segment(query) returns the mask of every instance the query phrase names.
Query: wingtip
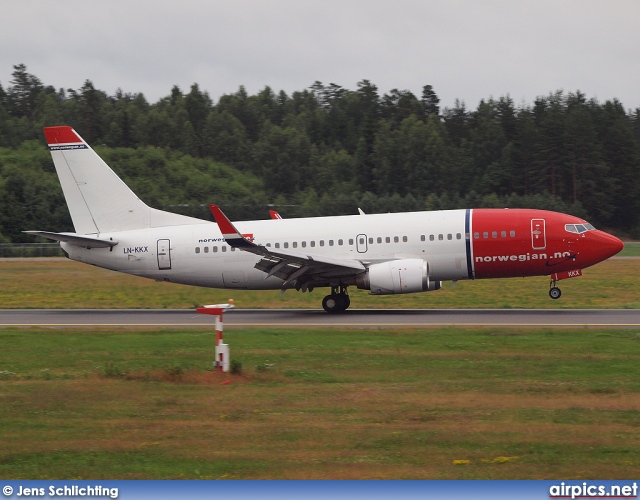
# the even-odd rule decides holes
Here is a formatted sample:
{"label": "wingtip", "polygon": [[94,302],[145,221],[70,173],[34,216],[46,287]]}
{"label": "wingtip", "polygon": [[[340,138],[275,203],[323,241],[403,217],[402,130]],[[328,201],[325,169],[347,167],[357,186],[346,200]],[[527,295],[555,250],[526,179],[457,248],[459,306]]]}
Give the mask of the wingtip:
{"label": "wingtip", "polygon": [[228,218],[217,205],[211,204],[209,206],[215,221],[218,225],[222,234],[225,239],[233,238],[242,237],[239,232],[231,222]]}

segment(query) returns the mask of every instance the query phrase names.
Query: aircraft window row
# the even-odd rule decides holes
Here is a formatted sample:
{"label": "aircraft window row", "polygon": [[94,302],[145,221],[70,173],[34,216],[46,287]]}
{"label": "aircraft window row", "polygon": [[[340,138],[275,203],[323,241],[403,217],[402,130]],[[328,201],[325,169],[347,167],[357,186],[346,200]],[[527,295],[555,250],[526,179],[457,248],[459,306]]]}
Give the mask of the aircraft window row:
{"label": "aircraft window row", "polygon": [[580,234],[587,231],[592,230],[596,229],[595,228],[594,226],[588,223],[583,223],[585,224],[566,224],[565,226],[565,230],[569,232],[574,233]]}
{"label": "aircraft window row", "polygon": [[[283,248],[287,249],[291,245],[292,248],[298,248],[298,244],[301,248],[312,247],[316,247],[316,241],[311,241],[309,242],[303,241],[301,242],[283,242],[282,244],[278,242],[273,244],[273,248]],[[336,245],[341,246],[345,246],[345,240],[341,239],[335,240],[332,239],[327,241],[323,240],[318,240],[318,246],[323,247],[327,245],[332,247]],[[368,237],[368,244],[374,244],[375,241],[380,244],[384,242],[387,243],[391,243],[393,237],[376,237],[378,238]],[[405,243],[409,241],[407,236],[395,236],[393,238],[393,242],[398,243],[401,241]],[[367,239],[360,237],[358,243],[363,246],[366,243]],[[348,245],[354,245],[354,239],[350,238],[348,241]],[[272,247],[272,243],[266,243],[266,247]]]}
{"label": "aircraft window row", "polygon": [[[482,233],[482,239],[488,239],[489,237],[494,238],[499,238],[498,234],[502,238],[507,238],[507,231],[503,230],[499,232],[497,231],[492,231],[491,233],[486,231]],[[513,238],[516,234],[515,230],[509,230],[509,236]],[[474,239],[480,239],[480,232],[474,232]]]}
{"label": "aircraft window row", "polygon": [[[375,241],[379,244],[383,243],[391,243],[392,239],[391,237],[387,236],[388,237],[377,237]],[[393,236],[393,241],[394,243],[398,243],[400,242],[400,238],[399,236],[395,236],[394,238]],[[406,236],[402,236],[402,242],[406,243],[407,241],[408,243],[408,237]],[[374,243],[374,238],[369,238],[369,243],[372,244]]]}
{"label": "aircraft window row", "polygon": [[[316,247],[316,240],[311,240],[313,241],[292,242],[291,245],[292,248],[298,248],[298,245],[303,248],[305,248],[308,246],[312,248]],[[334,246],[336,243],[336,241],[332,239],[325,242],[325,240],[318,240],[318,246],[323,247],[327,244],[330,246]],[[344,240],[342,239],[337,239],[337,246],[344,246]],[[282,248],[289,249],[289,242],[282,243]],[[278,242],[273,244],[274,248],[281,248],[281,244]],[[348,244],[353,245],[353,239],[350,239]],[[271,247],[272,245],[271,243],[266,243],[266,247]]]}
{"label": "aircraft window row", "polygon": [[[277,249],[283,248],[285,249],[302,247],[300,248],[316,247],[316,243],[321,247],[327,245],[331,247],[336,246],[345,246],[345,240],[341,239],[335,240],[331,239],[329,240],[320,240],[317,242],[314,240],[311,241],[274,243],[273,247]],[[392,239],[391,237],[377,237],[375,240],[378,243],[391,243]],[[398,244],[401,240],[405,243],[409,241],[407,236],[394,236],[393,241]],[[220,249],[216,246],[211,247],[211,252],[216,253],[219,251],[223,252],[227,252],[227,246],[221,246]],[[210,253],[210,247],[203,247],[202,251],[205,253]],[[368,240],[369,245],[374,243],[374,237],[369,237]],[[365,245],[365,238],[360,238],[359,245]],[[195,247],[195,253],[199,254],[201,251],[201,247]],[[348,245],[354,245],[354,239],[348,239]],[[236,248],[230,246],[230,251],[235,252]],[[272,243],[266,243],[266,247],[272,247]],[[458,234],[456,238],[460,239],[460,234]],[[452,239],[450,234],[448,239]],[[424,236],[422,236],[422,240],[424,241]]]}
{"label": "aircraft window row", "polygon": [[[222,253],[227,252],[227,246],[221,246],[219,250],[218,246],[216,246],[210,248],[206,246],[202,249],[204,253],[209,253],[211,249],[211,252],[216,253],[220,250]],[[195,253],[199,254],[200,252],[201,254],[201,248],[199,247],[195,247]],[[237,248],[231,247],[230,248],[230,252],[235,252]]]}
{"label": "aircraft window row", "polygon": [[[429,241],[435,241],[435,240],[437,236],[438,241],[444,241],[445,237],[445,235],[443,234],[434,235],[436,234],[430,234],[429,237]],[[447,235],[446,233],[446,239],[449,240],[453,240],[453,234],[449,233]],[[462,237],[461,233],[456,233],[455,238],[455,239],[459,240],[463,238]],[[421,241],[426,241],[426,235],[421,235]]]}

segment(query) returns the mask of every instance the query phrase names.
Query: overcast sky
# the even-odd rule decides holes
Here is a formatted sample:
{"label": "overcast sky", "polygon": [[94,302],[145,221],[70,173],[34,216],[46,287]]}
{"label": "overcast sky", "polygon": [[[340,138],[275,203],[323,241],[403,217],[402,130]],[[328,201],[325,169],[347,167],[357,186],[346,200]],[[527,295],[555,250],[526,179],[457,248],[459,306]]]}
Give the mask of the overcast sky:
{"label": "overcast sky", "polygon": [[169,94],[174,84],[186,92],[195,82],[216,101],[222,94],[235,93],[242,84],[251,95],[267,86],[289,93],[307,88],[315,82],[334,83],[355,91],[358,82],[366,78],[377,86],[381,95],[394,88],[411,91],[419,97],[425,84],[431,84],[445,106],[453,106],[457,98],[474,110],[480,100],[509,94],[518,106],[557,90],[580,91],[602,102],[617,97],[627,109],[640,108],[640,0],[468,0],[314,0],[145,0],[3,0],[0,10],[0,82],[5,89],[10,85],[13,65],[22,63],[47,86],[78,89],[88,79],[112,96],[119,86],[124,92],[142,92],[151,103]]}

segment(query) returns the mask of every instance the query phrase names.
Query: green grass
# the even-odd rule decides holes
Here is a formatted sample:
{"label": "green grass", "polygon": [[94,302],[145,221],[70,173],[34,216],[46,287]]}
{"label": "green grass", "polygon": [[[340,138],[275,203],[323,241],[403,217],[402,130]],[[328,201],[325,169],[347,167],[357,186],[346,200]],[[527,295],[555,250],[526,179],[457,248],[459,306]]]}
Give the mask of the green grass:
{"label": "green grass", "polygon": [[617,256],[624,257],[636,257],[640,256],[640,242],[624,242],[624,249]]}
{"label": "green grass", "polygon": [[[219,290],[157,282],[65,260],[32,259],[28,261],[0,261],[0,308],[192,308],[198,305],[225,302],[232,297],[240,308],[320,308],[322,299],[328,289],[319,289],[310,294],[289,290],[281,297],[279,291]],[[636,279],[640,274],[640,259],[612,259],[585,270],[582,277],[564,280],[559,283],[563,293],[561,300],[551,300],[548,296],[549,282],[547,277],[468,281],[460,281],[453,287],[446,281],[442,290],[426,293],[391,296],[372,296],[366,291],[349,288],[353,308],[542,308],[547,309],[570,308],[640,308],[640,288]]]}
{"label": "green grass", "polygon": [[499,479],[550,478],[567,479],[632,477],[640,466],[640,330],[540,330],[442,329],[421,331],[311,330],[255,329],[232,330],[224,333],[234,359],[242,363],[242,374],[232,375],[206,371],[213,358],[214,337],[210,330],[160,331],[0,329],[0,478],[103,478],[270,478],[323,479],[364,478]]}

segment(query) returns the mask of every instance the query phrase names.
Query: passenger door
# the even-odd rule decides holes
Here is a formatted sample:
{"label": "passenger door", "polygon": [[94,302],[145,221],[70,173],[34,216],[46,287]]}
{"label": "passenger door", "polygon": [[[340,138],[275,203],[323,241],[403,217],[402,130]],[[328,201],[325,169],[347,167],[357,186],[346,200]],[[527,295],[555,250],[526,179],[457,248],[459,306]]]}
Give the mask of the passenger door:
{"label": "passenger door", "polygon": [[171,256],[170,239],[159,239],[157,242],[157,254],[158,270],[166,270],[171,269]]}

